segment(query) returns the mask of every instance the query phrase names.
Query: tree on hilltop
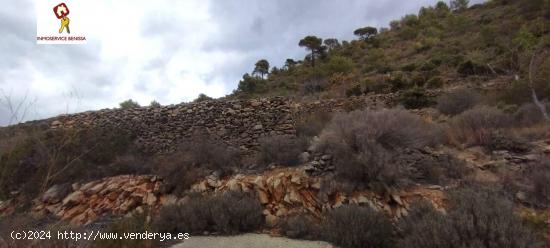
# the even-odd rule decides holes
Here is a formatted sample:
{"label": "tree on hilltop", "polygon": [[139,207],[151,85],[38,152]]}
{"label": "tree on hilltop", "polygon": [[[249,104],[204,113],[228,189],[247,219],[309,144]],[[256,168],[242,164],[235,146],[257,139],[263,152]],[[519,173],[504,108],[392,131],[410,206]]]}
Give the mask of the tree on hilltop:
{"label": "tree on hilltop", "polygon": [[141,107],[137,102],[132,100],[133,99],[128,99],[128,100],[121,102],[119,105],[121,109],[126,109],[137,108]]}
{"label": "tree on hilltop", "polygon": [[369,41],[370,40],[378,34],[378,30],[377,29],[373,27],[368,26],[366,27],[360,28],[355,30],[354,33],[357,36],[359,36],[359,38],[365,41]]}
{"label": "tree on hilltop", "polygon": [[469,0],[452,0],[450,3],[450,9],[454,11],[460,11],[468,8],[469,4]]}
{"label": "tree on hilltop", "polygon": [[315,57],[321,55],[324,49],[324,46],[322,46],[322,39],[315,36],[306,36],[306,37],[300,40],[299,42],[299,46],[301,47],[305,47],[306,49],[311,51],[310,58],[313,68],[315,65]]}
{"label": "tree on hilltop", "polygon": [[256,61],[255,67],[253,71],[253,74],[258,74],[261,76],[262,80],[266,74],[267,75],[269,72],[270,65],[268,61],[264,59],[262,59],[257,62]]}

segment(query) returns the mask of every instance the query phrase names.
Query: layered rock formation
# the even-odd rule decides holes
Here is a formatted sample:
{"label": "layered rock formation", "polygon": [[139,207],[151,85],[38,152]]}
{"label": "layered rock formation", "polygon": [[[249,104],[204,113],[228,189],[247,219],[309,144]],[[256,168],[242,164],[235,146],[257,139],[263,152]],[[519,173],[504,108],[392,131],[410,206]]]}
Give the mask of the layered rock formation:
{"label": "layered rock formation", "polygon": [[443,189],[438,186],[422,186],[414,187],[382,196],[368,191],[356,192],[349,194],[327,188],[330,181],[324,182],[321,177],[313,177],[308,175],[304,168],[286,168],[273,170],[260,175],[239,175],[223,180],[218,180],[212,176],[194,185],[191,190],[205,194],[221,192],[229,190],[249,192],[256,195],[265,208],[264,213],[267,223],[274,226],[279,219],[290,215],[307,213],[320,217],[322,212],[348,204],[356,204],[368,206],[379,211],[384,211],[389,217],[398,218],[407,215],[411,203],[416,200],[423,199],[430,201],[438,209],[443,210],[445,205]]}
{"label": "layered rock formation", "polygon": [[91,223],[103,216],[110,215],[124,215],[132,211],[142,211],[144,207],[149,207],[156,210],[162,203],[159,192],[161,185],[161,179],[155,176],[118,176],[90,182],[83,185],[75,184],[71,186],[72,190],[66,194],[60,190],[60,186],[54,186],[35,202],[34,213],[43,215],[52,214],[75,225],[83,225]]}

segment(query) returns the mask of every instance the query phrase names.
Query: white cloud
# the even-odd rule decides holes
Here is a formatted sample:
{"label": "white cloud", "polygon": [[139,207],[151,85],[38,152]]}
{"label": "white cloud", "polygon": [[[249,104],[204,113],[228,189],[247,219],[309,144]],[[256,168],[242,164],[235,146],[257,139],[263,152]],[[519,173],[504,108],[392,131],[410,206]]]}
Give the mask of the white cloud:
{"label": "white cloud", "polygon": [[[256,60],[266,58],[274,65],[280,66],[287,57],[300,58],[304,56],[305,51],[297,46],[298,39],[309,34],[350,40],[354,28],[367,25],[383,26],[391,20],[409,13],[416,13],[421,5],[435,4],[435,0],[410,1],[406,0],[320,0],[314,4],[309,0],[283,0],[271,1],[237,0],[228,1],[216,0],[156,1],[134,0],[82,0],[70,2],[86,10],[86,15],[72,17],[70,22],[79,22],[86,27],[88,44],[72,46],[35,45],[36,23],[34,6],[41,0],[0,0],[0,4],[5,7],[0,10],[0,31],[4,38],[0,40],[0,89],[12,91],[14,100],[21,99],[27,92],[38,99],[37,112],[30,118],[42,118],[62,113],[111,107],[115,107],[122,101],[131,98],[144,105],[155,99],[163,104],[169,104],[192,100],[201,92],[216,98],[229,93],[235,88],[241,75],[250,70]],[[6,109],[0,109],[0,125],[6,124]],[[80,95],[80,104],[75,99],[74,94]]]}

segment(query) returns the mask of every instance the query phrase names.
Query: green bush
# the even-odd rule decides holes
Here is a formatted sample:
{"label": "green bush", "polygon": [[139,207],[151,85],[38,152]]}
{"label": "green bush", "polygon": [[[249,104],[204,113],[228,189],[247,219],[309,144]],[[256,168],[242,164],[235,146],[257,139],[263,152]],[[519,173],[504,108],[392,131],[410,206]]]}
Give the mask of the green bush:
{"label": "green bush", "polygon": [[345,74],[351,72],[354,67],[354,61],[346,57],[338,56],[331,56],[327,64],[324,65],[325,70],[327,71],[329,75],[335,74],[336,73],[340,73]]}
{"label": "green bush", "polygon": [[347,97],[358,96],[362,95],[362,90],[360,85],[358,84],[357,84],[346,90],[346,95]]}
{"label": "green bush", "polygon": [[125,109],[138,108],[141,106],[136,102],[131,99],[128,99],[128,100],[121,102],[119,105],[121,109]]}
{"label": "green bush", "polygon": [[490,68],[488,66],[475,62],[471,60],[467,60],[459,65],[457,72],[463,76],[477,75],[481,75],[490,74],[491,72]]}
{"label": "green bush", "polygon": [[432,97],[428,96],[423,88],[417,87],[415,87],[403,93],[401,97],[400,98],[400,102],[405,108],[410,109],[417,109],[432,106],[434,103]]}
{"label": "green bush", "polygon": [[427,88],[433,89],[438,88],[439,88],[443,87],[444,83],[445,83],[443,79],[443,78],[437,76],[429,79],[426,83]]}

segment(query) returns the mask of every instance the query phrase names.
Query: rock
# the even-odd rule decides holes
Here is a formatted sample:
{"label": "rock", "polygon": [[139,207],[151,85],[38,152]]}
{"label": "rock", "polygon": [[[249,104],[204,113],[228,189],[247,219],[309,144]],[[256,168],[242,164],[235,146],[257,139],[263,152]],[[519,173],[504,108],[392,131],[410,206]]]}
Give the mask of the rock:
{"label": "rock", "polygon": [[64,198],[70,193],[70,186],[67,184],[58,185],[60,184],[51,187],[43,194],[42,199],[41,197],[42,202],[47,203],[54,204],[59,202]]}
{"label": "rock", "polygon": [[301,196],[296,190],[292,189],[291,188],[289,195],[289,199],[291,203],[301,203],[302,201]]}
{"label": "rock", "polygon": [[309,186],[312,188],[318,190],[321,188],[321,184],[320,180],[318,180]]}
{"label": "rock", "polygon": [[226,185],[229,189],[229,190],[234,191],[240,191],[241,189],[241,187],[239,185],[237,180],[236,179],[232,179],[228,181]]}
{"label": "rock", "polygon": [[256,125],[253,127],[253,130],[259,130],[263,129],[263,126],[260,124]]}
{"label": "rock", "polygon": [[276,226],[278,222],[278,218],[275,216],[271,214],[267,214],[269,215],[266,215],[265,220],[267,226],[270,227],[274,227]]}
{"label": "rock", "polygon": [[515,194],[515,195],[518,200],[522,202],[525,202],[527,199],[527,195],[524,193],[526,192],[520,191]]}
{"label": "rock", "polygon": [[278,209],[275,215],[277,217],[283,217],[287,215],[288,213],[288,209],[284,208],[286,207],[282,207]]}
{"label": "rock", "polygon": [[152,193],[148,193],[145,197],[143,201],[146,204],[150,206],[154,206],[155,205],[157,201],[157,197]]}
{"label": "rock", "polygon": [[300,154],[299,157],[300,162],[305,163],[309,162],[310,160],[310,156],[311,156],[309,152],[304,152]]}
{"label": "rock", "polygon": [[312,164],[308,164],[303,167],[304,171],[310,173],[316,171],[316,169]]}
{"label": "rock", "polygon": [[324,161],[331,160],[332,159],[332,155],[324,155],[320,158]]}
{"label": "rock", "polygon": [[291,182],[297,185],[300,185],[301,183],[301,177],[299,175],[293,174],[291,178]]}
{"label": "rock", "polygon": [[269,198],[268,194],[264,191],[263,190],[259,190],[258,193],[259,200],[261,204],[265,204],[269,203]]}
{"label": "rock", "polygon": [[159,200],[161,205],[163,206],[167,205],[176,204],[177,200],[178,200],[176,196],[172,195],[162,195]]}
{"label": "rock", "polygon": [[80,183],[73,183],[71,186],[73,190],[74,191],[75,191],[80,189],[81,185]]}
{"label": "rock", "polygon": [[404,204],[399,195],[392,194],[391,196],[394,202],[395,201],[398,205],[403,206],[404,206]]}
{"label": "rock", "polygon": [[68,206],[70,206],[78,203],[83,201],[84,199],[84,193],[83,195],[82,191],[76,191],[66,196],[63,200],[63,205]]}

